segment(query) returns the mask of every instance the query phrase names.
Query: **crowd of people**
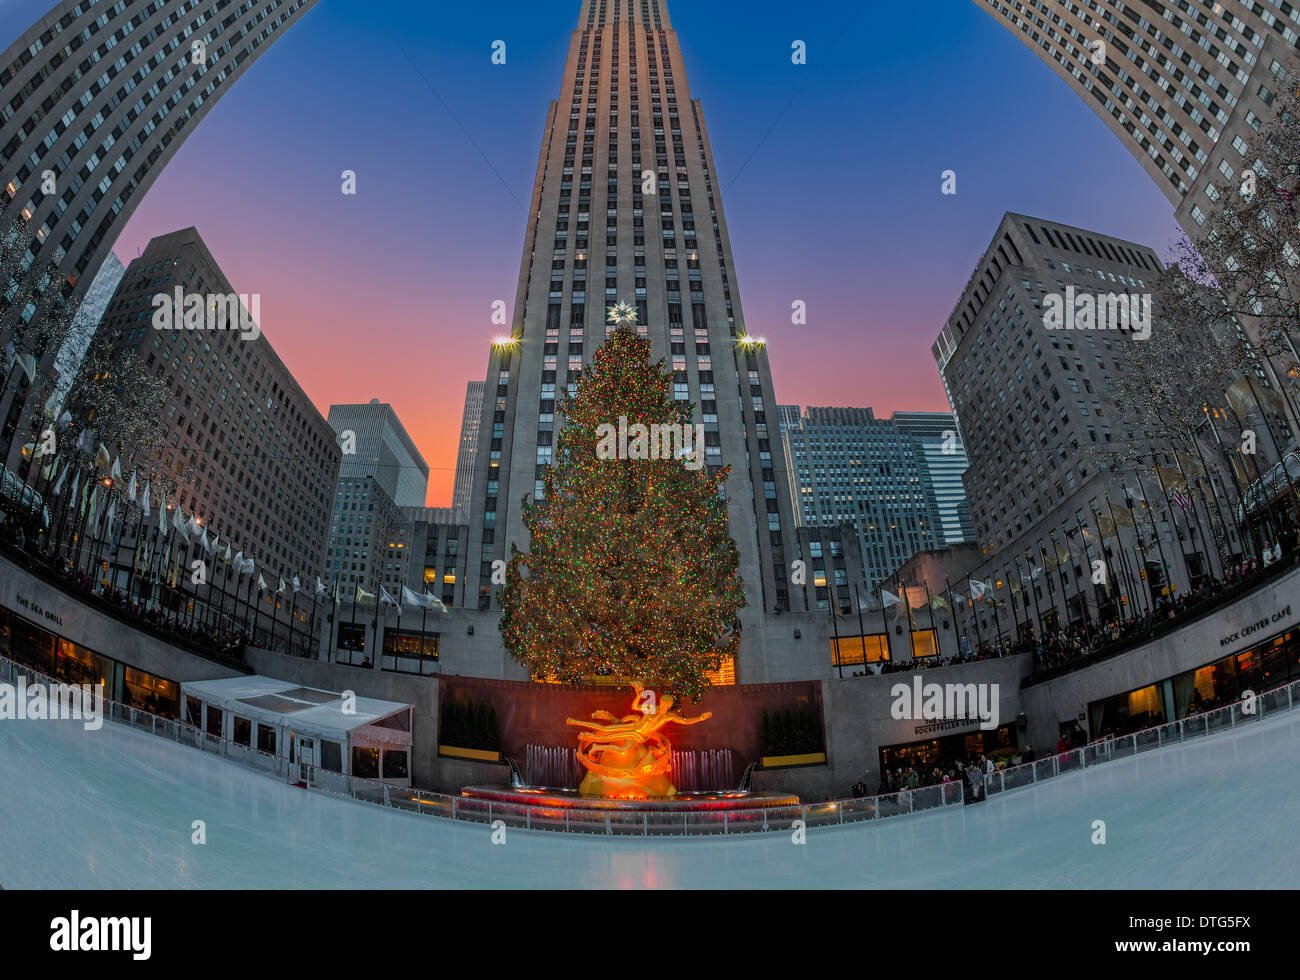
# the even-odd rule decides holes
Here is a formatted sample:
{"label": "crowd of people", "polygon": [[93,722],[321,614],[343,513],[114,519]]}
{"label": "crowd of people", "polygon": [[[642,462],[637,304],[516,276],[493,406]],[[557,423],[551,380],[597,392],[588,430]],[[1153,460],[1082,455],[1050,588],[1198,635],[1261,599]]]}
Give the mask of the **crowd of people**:
{"label": "crowd of people", "polygon": [[[920,763],[883,770],[874,795],[885,795],[954,783],[965,783],[965,802],[969,803],[984,799],[984,784],[989,776],[1009,766],[1030,764],[1038,760],[1039,756],[1029,745],[1014,755],[1004,751],[997,760],[982,753],[972,760],[937,760],[933,763]],[[1076,723],[1072,729],[1060,735],[1054,753],[1047,754],[1063,755],[1087,743],[1087,735]],[[865,776],[852,786],[852,797],[859,798],[866,797],[869,792]]]}
{"label": "crowd of people", "polygon": [[857,677],[872,673],[893,674],[982,661],[1023,654],[1033,655],[1034,672],[1059,668],[1088,658],[1114,644],[1145,639],[1153,633],[1201,607],[1222,593],[1254,577],[1268,564],[1249,557],[1226,570],[1222,578],[1204,578],[1194,587],[1172,598],[1160,596],[1152,608],[1137,614],[1103,623],[1074,624],[1036,636],[1032,623],[1024,624],[1030,635],[1016,639],[979,640],[973,649],[953,656],[916,658],[904,661],[883,661],[852,675]]}

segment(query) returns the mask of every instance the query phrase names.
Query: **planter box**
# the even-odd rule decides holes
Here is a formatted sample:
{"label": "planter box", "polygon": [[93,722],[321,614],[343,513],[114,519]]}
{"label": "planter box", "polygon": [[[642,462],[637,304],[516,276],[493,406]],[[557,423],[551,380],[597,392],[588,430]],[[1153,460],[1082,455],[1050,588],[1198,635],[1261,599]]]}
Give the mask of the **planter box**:
{"label": "planter box", "polygon": [[764,769],[780,768],[813,765],[824,765],[828,761],[825,752],[817,752],[793,755],[773,756],[765,756],[761,758],[761,764]]}
{"label": "planter box", "polygon": [[443,745],[439,745],[439,755],[483,762],[500,763],[501,759],[500,751],[491,751],[470,749]]}

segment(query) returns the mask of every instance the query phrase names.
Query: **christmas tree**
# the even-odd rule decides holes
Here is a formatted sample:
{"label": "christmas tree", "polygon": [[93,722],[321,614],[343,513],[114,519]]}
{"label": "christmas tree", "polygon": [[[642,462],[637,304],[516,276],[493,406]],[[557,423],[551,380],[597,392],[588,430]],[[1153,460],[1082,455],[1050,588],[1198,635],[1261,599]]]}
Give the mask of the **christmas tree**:
{"label": "christmas tree", "polygon": [[[745,603],[736,547],[729,535],[725,504],[719,494],[730,468],[710,474],[703,466],[702,429],[690,424],[693,406],[670,399],[672,377],[651,360],[651,344],[631,330],[636,312],[621,304],[610,311],[616,327],[578,383],[574,396],[561,406],[568,420],[557,440],[554,464],[543,473],[543,499],[524,501],[524,522],[532,537],[527,554],[514,549],[507,570],[500,627],[506,647],[536,678],[572,683],[591,676],[611,675],[663,694],[697,699],[710,686],[706,673],[717,670],[739,643],[738,611]],[[689,443],[661,453],[641,438],[641,425],[650,432],[682,433]],[[614,431],[632,436],[611,453]]]}

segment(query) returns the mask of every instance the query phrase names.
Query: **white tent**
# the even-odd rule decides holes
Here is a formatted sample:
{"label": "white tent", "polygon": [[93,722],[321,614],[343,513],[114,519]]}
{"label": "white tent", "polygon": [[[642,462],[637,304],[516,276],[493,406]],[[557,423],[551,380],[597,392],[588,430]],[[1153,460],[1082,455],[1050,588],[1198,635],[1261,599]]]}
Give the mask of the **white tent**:
{"label": "white tent", "polygon": [[[351,777],[410,787],[413,707],[406,704],[326,691],[260,675],[181,682],[182,715],[184,723],[222,740],[232,752],[256,752],[268,762],[288,762],[287,775],[294,781],[340,790],[350,787]],[[259,767],[282,771],[281,765]]]}

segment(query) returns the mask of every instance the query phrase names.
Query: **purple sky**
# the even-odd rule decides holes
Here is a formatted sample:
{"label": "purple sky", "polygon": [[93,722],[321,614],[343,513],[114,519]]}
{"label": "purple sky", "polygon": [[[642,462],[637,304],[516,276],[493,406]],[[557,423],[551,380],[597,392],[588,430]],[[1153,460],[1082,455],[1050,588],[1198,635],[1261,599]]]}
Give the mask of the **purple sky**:
{"label": "purple sky", "polygon": [[[702,101],[717,161],[747,329],[767,338],[780,402],[872,406],[878,413],[948,409],[929,349],[1004,212],[1017,210],[1150,244],[1163,254],[1178,233],[1169,204],[1107,129],[1034,55],[970,1],[941,0],[916,19],[912,4],[786,3],[775,0],[669,0],[694,96]],[[492,300],[514,302],[528,199],[548,101],[556,97],[578,2],[441,4],[322,0],[233,87],[186,143],[136,211],[115,248],[128,263],[152,236],[194,224],[238,291],[262,293],[262,329],[318,407],[380,398],[393,404],[432,468],[429,504],[449,504],[465,384],[485,375]],[[10,0],[0,38],[3,47],[48,4]],[[342,196],[339,175],[346,168],[358,172],[359,195]],[[940,195],[940,173],[957,171],[958,195]],[[808,325],[789,324],[794,299],[808,303]],[[807,41],[808,65],[791,65],[790,44]],[[490,64],[492,41],[507,43],[506,65]]]}

